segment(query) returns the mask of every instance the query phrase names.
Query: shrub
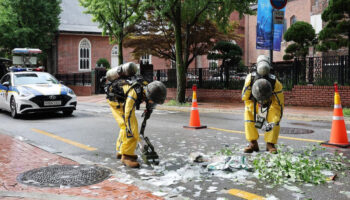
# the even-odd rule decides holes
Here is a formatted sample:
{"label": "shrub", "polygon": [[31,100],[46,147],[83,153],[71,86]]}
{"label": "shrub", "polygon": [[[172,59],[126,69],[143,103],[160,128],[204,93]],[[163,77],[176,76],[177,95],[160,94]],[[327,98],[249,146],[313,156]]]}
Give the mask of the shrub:
{"label": "shrub", "polygon": [[96,63],[99,68],[101,65],[107,69],[110,69],[110,64],[106,58],[101,58],[96,62],[98,63]]}

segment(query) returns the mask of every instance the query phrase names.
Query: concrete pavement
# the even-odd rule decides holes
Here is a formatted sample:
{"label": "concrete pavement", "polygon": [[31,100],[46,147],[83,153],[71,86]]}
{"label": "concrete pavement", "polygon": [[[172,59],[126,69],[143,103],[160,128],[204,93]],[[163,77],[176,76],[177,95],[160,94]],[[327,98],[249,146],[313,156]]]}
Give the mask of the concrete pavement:
{"label": "concrete pavement", "polygon": [[[92,185],[87,186],[66,188],[40,187],[29,186],[22,184],[17,181],[17,176],[22,173],[32,169],[54,165],[79,165],[80,163],[56,154],[50,153],[44,150],[26,143],[17,138],[13,138],[7,135],[0,133],[0,198],[3,199],[66,199],[155,199],[163,199],[148,191],[142,190],[134,185],[130,185],[118,182],[118,179],[112,176],[102,182]],[[333,108],[326,108],[294,107],[286,106],[284,116],[290,118],[294,117],[317,120],[332,120]],[[203,102],[198,102],[200,112],[222,112],[243,113],[244,107],[242,103]],[[78,97],[78,103],[93,103],[106,104],[105,95],[95,95],[93,96],[82,96]],[[159,105],[157,109],[177,110],[184,111],[190,111],[190,107],[177,107],[173,106]],[[349,117],[345,119],[349,122]]]}

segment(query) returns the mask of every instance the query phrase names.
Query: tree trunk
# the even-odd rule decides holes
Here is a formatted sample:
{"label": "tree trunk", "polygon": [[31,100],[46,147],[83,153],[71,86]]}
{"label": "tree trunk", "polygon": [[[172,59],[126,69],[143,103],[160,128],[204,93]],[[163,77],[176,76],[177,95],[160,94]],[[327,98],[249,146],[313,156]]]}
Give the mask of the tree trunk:
{"label": "tree trunk", "polygon": [[119,39],[118,46],[118,65],[124,64],[123,63],[123,48],[122,50],[123,46],[123,33],[121,33],[120,32],[119,37],[118,41]]}
{"label": "tree trunk", "polygon": [[179,1],[176,6],[175,21],[174,25],[175,31],[175,36],[176,42],[175,40],[176,52],[176,58],[177,78],[177,90],[176,101],[182,103],[186,102],[185,101],[186,83],[185,73],[185,69],[183,61],[182,43],[181,28],[181,6]]}

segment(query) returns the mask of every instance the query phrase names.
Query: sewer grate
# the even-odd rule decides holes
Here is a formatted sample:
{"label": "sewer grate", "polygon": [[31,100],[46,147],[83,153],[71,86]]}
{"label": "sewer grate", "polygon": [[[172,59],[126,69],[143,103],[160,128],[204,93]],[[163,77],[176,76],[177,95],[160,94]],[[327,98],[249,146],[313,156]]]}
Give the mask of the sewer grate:
{"label": "sewer grate", "polygon": [[280,130],[280,134],[310,134],[314,132],[313,130],[301,128],[297,128],[285,127],[281,127]]}
{"label": "sewer grate", "polygon": [[53,166],[44,167],[31,170],[20,174],[16,179],[21,183],[28,185],[40,187],[76,187],[90,185],[95,184],[101,182],[109,177],[111,173],[109,169],[94,165],[51,165]]}

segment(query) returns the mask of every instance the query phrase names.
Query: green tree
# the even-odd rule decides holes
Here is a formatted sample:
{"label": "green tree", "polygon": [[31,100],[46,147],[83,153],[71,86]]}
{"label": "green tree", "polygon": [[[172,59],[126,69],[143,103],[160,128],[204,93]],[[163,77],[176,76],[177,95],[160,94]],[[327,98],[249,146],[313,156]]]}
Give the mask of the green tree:
{"label": "green tree", "polygon": [[317,50],[322,51],[335,50],[339,49],[343,47],[348,47],[348,54],[350,57],[350,40],[349,42],[350,36],[350,0],[330,0],[327,8],[323,11],[322,16],[322,20],[327,23],[325,27],[320,31],[318,38],[320,43],[317,47]]}
{"label": "green tree", "polygon": [[295,58],[300,58],[305,59],[307,54],[308,54],[309,48],[311,45],[312,47],[312,42],[315,38],[316,36],[315,31],[312,26],[308,22],[299,21],[291,25],[291,26],[284,34],[284,39],[288,42],[294,42],[290,44],[289,44],[285,50],[285,54],[286,53],[283,57],[284,60],[289,60]]}
{"label": "green tree", "polygon": [[39,48],[45,52],[51,48],[52,41],[56,32],[57,32],[59,24],[59,15],[61,11],[60,4],[61,0],[52,0],[48,1],[44,0],[32,0],[28,1],[18,0],[0,0],[0,46],[5,53],[5,54],[9,55],[12,49],[22,47]]}
{"label": "green tree", "polygon": [[[133,49],[132,53],[135,59],[137,59],[146,53],[158,57],[176,62],[175,41],[174,33],[173,29],[169,29],[168,22],[159,18],[149,15],[149,17],[136,26],[135,31],[129,38],[125,40],[124,45],[125,47]],[[217,41],[238,39],[241,37],[236,32],[239,25],[237,22],[232,22],[226,33],[221,32],[215,23],[209,20],[205,20],[204,22],[193,26],[190,30],[189,44],[190,48],[189,56],[185,62],[184,61],[186,70],[198,55],[206,55],[213,47]]]}
{"label": "green tree", "polygon": [[136,24],[138,24],[143,17],[145,9],[145,1],[141,0],[79,0],[82,6],[84,6],[87,10],[84,12],[93,15],[93,21],[98,22],[101,29],[102,27],[102,34],[104,35],[108,34],[111,43],[113,44],[118,43],[118,59],[119,65],[123,63],[123,41],[132,31],[132,27]]}
{"label": "green tree", "polygon": [[154,9],[156,15],[169,21],[170,25],[174,32],[175,41],[176,57],[177,79],[177,93],[176,100],[181,103],[185,101],[186,71],[187,71],[185,62],[189,62],[190,52],[190,46],[189,42],[190,36],[190,31],[193,26],[206,20],[214,20],[221,29],[225,31],[230,20],[229,17],[235,9],[241,14],[246,13],[253,14],[249,7],[251,3],[255,3],[256,0],[235,1],[231,0],[182,0],[184,1],[176,0],[148,0],[148,1]]}
{"label": "green tree", "polygon": [[237,72],[238,66],[240,62],[243,54],[242,50],[238,45],[231,42],[225,41],[220,41],[215,44],[215,45],[212,50],[211,53],[208,54],[207,58],[211,60],[222,60],[222,63],[220,73],[220,77],[222,77],[222,71],[225,71],[225,77],[226,87],[228,86],[229,80],[229,70],[235,68]]}

